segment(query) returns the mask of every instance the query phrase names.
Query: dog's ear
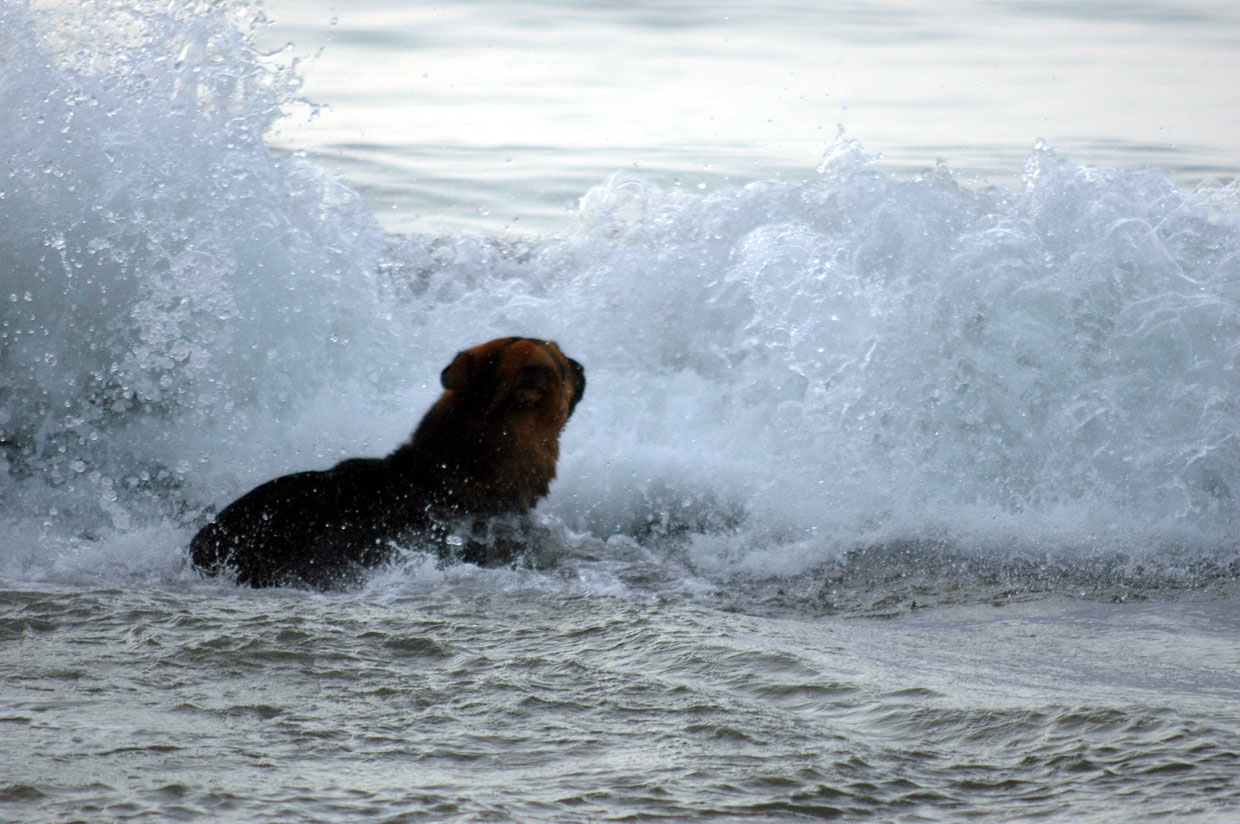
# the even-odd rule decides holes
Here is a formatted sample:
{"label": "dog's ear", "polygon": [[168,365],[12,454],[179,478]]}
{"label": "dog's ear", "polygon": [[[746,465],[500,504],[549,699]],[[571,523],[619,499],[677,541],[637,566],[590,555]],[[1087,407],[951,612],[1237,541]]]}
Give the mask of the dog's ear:
{"label": "dog's ear", "polygon": [[469,384],[473,376],[476,367],[475,358],[469,351],[464,351],[457,354],[453,361],[441,372],[441,384],[447,391],[463,391]]}

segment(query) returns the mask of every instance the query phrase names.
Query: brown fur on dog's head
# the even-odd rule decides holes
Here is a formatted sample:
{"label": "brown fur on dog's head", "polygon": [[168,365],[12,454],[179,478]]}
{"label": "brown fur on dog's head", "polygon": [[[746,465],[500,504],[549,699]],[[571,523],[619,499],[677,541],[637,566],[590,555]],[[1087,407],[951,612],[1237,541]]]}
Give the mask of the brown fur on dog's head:
{"label": "brown fur on dog's head", "polygon": [[419,463],[428,462],[435,488],[446,490],[437,508],[476,514],[526,511],[545,495],[555,475],[559,434],[585,391],[585,372],[578,362],[565,356],[555,342],[517,337],[496,339],[459,353],[440,375],[445,391],[424,417],[410,444],[392,457],[417,454]]}
{"label": "brown fur on dog's head", "polygon": [[441,374],[441,381],[446,391],[439,403],[460,403],[468,398],[482,402],[487,416],[493,416],[502,409],[507,411],[506,420],[510,423],[520,422],[524,438],[556,437],[584,393],[584,371],[579,363],[565,356],[554,342],[515,337],[497,339],[460,352]]}

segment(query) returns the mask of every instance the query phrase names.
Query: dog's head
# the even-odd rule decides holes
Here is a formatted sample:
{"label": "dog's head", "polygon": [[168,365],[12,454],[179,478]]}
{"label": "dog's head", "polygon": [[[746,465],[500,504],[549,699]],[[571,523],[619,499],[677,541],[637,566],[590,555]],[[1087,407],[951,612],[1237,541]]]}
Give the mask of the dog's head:
{"label": "dog's head", "polygon": [[440,375],[445,390],[474,405],[489,422],[499,417],[512,424],[520,422],[543,430],[542,435],[556,435],[565,424],[583,395],[586,381],[583,367],[576,361],[564,355],[556,343],[532,338],[511,337],[493,340],[459,353]]}

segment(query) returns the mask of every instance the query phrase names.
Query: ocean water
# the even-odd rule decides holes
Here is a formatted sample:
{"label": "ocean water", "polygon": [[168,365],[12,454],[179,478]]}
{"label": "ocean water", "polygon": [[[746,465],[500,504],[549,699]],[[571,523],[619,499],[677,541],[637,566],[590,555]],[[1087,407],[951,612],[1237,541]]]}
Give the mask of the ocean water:
{"label": "ocean water", "polygon": [[[1240,183],[1239,11],[1214,3],[967,3],[733,4],[557,3],[85,2],[0,0],[0,665],[0,821],[596,821],[634,818],[889,821],[1236,821],[1240,816]],[[190,570],[185,545],[210,512],[267,478],[397,446],[437,394],[438,372],[459,348],[507,333],[555,338],[590,374],[528,557],[505,569],[442,564],[413,550],[347,593],[243,589]]]}

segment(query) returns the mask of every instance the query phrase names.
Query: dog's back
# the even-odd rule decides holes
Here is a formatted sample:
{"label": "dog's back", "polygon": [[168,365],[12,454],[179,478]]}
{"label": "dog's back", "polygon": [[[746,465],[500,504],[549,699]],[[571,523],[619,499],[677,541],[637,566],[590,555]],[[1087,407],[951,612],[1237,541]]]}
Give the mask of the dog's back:
{"label": "dog's back", "polygon": [[[354,581],[363,569],[386,562],[393,553],[385,538],[422,525],[426,521],[399,517],[399,513],[419,510],[414,500],[412,510],[392,506],[383,459],[352,459],[325,471],[309,471],[279,477],[260,486],[228,506],[196,535],[191,544],[192,563],[211,575],[235,569],[238,583],[254,586],[306,585],[322,589],[336,588]],[[417,490],[407,490],[406,495],[417,495]]]}

